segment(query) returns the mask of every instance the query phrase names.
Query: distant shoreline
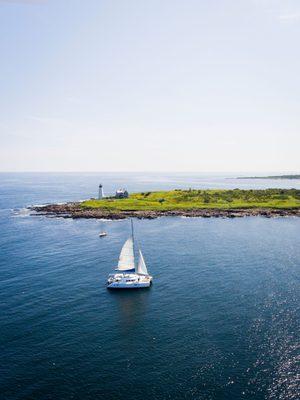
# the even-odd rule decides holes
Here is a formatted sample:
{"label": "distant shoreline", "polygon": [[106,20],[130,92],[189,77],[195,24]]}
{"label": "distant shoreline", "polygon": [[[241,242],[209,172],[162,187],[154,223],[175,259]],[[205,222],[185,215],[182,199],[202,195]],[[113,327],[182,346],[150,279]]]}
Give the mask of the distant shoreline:
{"label": "distant shoreline", "polygon": [[161,217],[180,217],[225,218],[235,218],[251,216],[261,216],[269,218],[276,217],[280,217],[295,216],[300,217],[300,208],[290,209],[251,208],[245,209],[207,209],[179,210],[153,211],[149,210],[145,211],[138,210],[126,211],[110,211],[102,209],[94,209],[82,208],[79,203],[67,203],[63,205],[56,204],[41,206],[34,206],[30,207],[30,210],[36,212],[32,215],[51,217],[57,217],[77,219],[83,218],[86,219],[101,219],[114,220],[130,218],[147,219],[153,219]]}
{"label": "distant shoreline", "polygon": [[238,177],[235,179],[283,179],[296,180],[300,179],[300,175],[276,175],[274,176],[253,176],[249,177],[245,176],[246,177]]}

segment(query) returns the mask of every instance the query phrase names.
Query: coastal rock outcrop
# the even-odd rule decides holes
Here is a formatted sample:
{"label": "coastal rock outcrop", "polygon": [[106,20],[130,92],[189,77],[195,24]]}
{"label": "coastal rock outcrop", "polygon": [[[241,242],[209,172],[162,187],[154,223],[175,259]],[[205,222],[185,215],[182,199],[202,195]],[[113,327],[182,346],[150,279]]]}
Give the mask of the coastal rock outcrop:
{"label": "coastal rock outcrop", "polygon": [[237,209],[199,209],[158,211],[143,211],[139,210],[125,211],[120,210],[116,211],[111,211],[99,208],[91,208],[83,207],[77,202],[69,202],[71,203],[59,204],[52,204],[40,206],[35,206],[29,207],[33,215],[43,215],[49,217],[56,217],[71,218],[75,219],[80,218],[110,219],[110,220],[123,219],[132,217],[142,219],[152,219],[164,216],[201,217],[206,218],[236,218],[250,216],[261,216],[269,218],[273,217],[296,216],[300,217],[300,209],[275,209],[259,208]]}

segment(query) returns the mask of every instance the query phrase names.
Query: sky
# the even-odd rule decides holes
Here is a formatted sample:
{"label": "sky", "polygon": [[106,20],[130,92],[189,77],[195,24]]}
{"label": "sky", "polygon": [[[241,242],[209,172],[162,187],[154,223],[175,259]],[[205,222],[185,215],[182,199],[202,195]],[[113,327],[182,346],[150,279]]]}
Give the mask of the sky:
{"label": "sky", "polygon": [[300,0],[24,0],[0,0],[0,171],[129,171],[270,172],[300,172]]}

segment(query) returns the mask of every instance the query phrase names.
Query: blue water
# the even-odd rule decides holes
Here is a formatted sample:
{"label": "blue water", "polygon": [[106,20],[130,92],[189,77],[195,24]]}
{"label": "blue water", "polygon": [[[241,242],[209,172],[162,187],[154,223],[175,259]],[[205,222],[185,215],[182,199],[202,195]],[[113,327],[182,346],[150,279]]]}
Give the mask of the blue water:
{"label": "blue water", "polygon": [[[1,399],[23,399],[189,399],[222,400],[299,399],[299,389],[300,218],[267,219],[258,217],[235,219],[213,219],[165,218],[135,221],[135,230],[154,281],[152,289],[135,292],[108,292],[105,287],[106,276],[116,264],[120,249],[129,232],[129,221],[69,220],[29,216],[25,209],[27,205],[70,200],[96,196],[98,183],[102,182],[107,193],[112,193],[115,188],[125,186],[131,191],[191,187],[300,187],[295,181],[239,181],[216,176],[141,174],[0,174],[0,253]],[[108,232],[107,238],[98,239],[98,233],[103,230]]]}

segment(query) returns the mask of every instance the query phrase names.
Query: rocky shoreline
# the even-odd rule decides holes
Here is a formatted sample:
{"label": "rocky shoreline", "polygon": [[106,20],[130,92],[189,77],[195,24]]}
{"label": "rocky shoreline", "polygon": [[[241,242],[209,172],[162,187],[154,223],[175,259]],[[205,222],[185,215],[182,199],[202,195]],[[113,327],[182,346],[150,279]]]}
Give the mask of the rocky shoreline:
{"label": "rocky shoreline", "polygon": [[33,215],[52,217],[72,218],[74,219],[83,218],[106,219],[113,220],[120,219],[124,219],[132,217],[142,219],[152,219],[164,216],[202,217],[205,218],[215,217],[224,218],[231,218],[251,216],[261,216],[269,218],[276,217],[296,216],[300,217],[300,208],[294,209],[266,209],[262,208],[234,209],[203,209],[183,210],[161,211],[109,211],[97,208],[85,208],[81,207],[80,203],[72,202],[73,203],[58,204],[54,204],[39,206],[33,206],[29,208]]}

